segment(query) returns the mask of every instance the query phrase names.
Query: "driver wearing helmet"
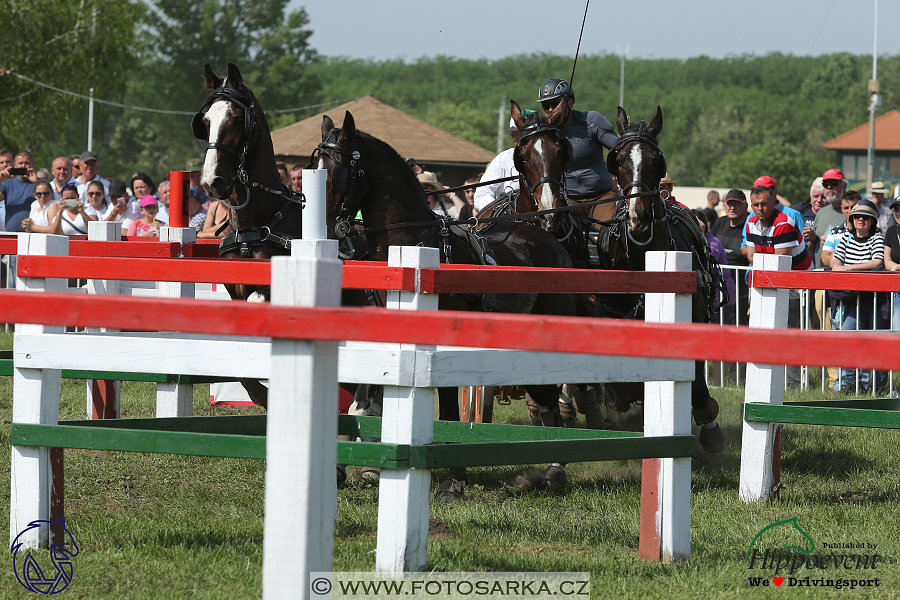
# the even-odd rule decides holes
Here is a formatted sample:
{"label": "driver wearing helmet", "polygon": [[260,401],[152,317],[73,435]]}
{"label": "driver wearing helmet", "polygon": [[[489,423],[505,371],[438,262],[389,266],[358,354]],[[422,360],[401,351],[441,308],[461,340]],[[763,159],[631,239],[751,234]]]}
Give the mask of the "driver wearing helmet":
{"label": "driver wearing helmet", "polygon": [[[582,112],[574,110],[575,94],[568,81],[554,78],[540,86],[538,100],[551,123],[555,123],[572,143],[574,154],[565,165],[567,195],[568,199],[577,203],[616,197],[617,193],[611,176],[607,171],[602,148],[610,149],[614,147],[618,138],[609,120],[597,111]],[[604,204],[586,209],[588,215],[601,221],[600,213],[608,210]]]}
{"label": "driver wearing helmet", "polygon": [[[518,175],[514,164],[513,153],[520,133],[513,120],[510,118],[510,133],[514,146],[498,154],[491,162],[481,177],[481,181],[490,181]],[[496,200],[504,193],[509,194],[519,189],[519,179],[477,187],[474,198],[474,204],[476,211],[481,211],[488,205]]]}

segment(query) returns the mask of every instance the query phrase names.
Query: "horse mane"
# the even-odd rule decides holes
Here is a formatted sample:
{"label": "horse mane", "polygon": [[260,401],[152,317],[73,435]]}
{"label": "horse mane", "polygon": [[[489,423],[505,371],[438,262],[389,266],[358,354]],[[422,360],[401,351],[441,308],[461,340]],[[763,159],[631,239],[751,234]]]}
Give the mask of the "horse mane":
{"label": "horse mane", "polygon": [[408,166],[400,154],[388,143],[372,135],[357,129],[354,135],[358,142],[362,141],[375,146],[376,152],[372,154],[366,152],[363,156],[368,160],[379,160],[394,166],[392,163],[396,163],[396,173],[384,173],[395,180],[395,184],[410,186],[418,191],[417,195],[424,204],[428,202],[418,180],[412,170]]}

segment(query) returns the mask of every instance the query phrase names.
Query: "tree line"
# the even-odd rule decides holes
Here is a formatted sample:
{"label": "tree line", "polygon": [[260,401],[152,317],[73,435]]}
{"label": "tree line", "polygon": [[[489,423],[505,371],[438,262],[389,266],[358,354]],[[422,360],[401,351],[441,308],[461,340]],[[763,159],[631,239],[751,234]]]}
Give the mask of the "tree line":
{"label": "tree line", "polygon": [[[303,9],[287,11],[288,0],[204,0],[187,4],[170,0],[145,3],[123,0],[85,0],[77,6],[60,0],[36,0],[27,8],[21,4],[11,7],[9,30],[26,34],[0,38],[0,68],[13,69],[33,79],[84,94],[93,86],[95,96],[131,105],[168,110],[195,111],[206,97],[201,85],[206,61],[222,71],[228,62],[236,63],[266,110],[283,109],[372,93],[380,100],[490,150],[496,150],[497,110],[504,98],[534,109],[538,86],[549,77],[570,78],[573,58],[541,53],[518,55],[498,60],[466,60],[447,57],[379,61],[320,56],[308,42],[315,27]],[[833,164],[835,158],[820,144],[866,121],[871,57],[842,54],[802,57],[774,53],[763,56],[737,56],[721,59],[635,59],[626,61],[624,105],[631,119],[649,119],[660,104],[666,121],[661,141],[672,177],[684,185],[750,186],[753,174],[765,172],[779,180],[779,191],[793,201],[805,197],[811,177]],[[102,173],[123,177],[140,168],[159,177],[203,152],[202,145],[190,136],[190,116],[156,114],[97,105],[95,116],[94,149],[101,154]],[[43,89],[8,75],[0,77],[0,146],[34,150],[40,164],[49,163],[53,156],[82,150],[86,144],[87,102]],[[599,111],[614,121],[619,95],[619,57],[609,54],[580,56],[574,79],[577,109]],[[879,114],[900,106],[900,56],[884,56],[878,61],[883,101]],[[312,110],[268,117],[273,130],[320,111]]]}

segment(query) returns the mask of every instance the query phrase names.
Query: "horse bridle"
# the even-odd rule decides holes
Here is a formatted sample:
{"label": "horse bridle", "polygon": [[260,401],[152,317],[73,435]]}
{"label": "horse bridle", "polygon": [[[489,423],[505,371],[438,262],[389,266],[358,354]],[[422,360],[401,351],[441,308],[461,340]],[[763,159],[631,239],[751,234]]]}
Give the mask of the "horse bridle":
{"label": "horse bridle", "polygon": [[[524,165],[521,155],[522,144],[535,137],[551,134],[555,134],[560,140],[566,139],[560,129],[555,126],[542,122],[538,122],[533,125],[524,128],[517,142],[513,155],[514,163],[518,172],[519,172],[533,198],[536,188],[544,183],[551,184],[555,183],[561,192],[563,201],[567,201],[567,193],[565,185],[565,175],[563,175],[561,182],[555,178],[548,176],[542,177],[533,183],[529,183],[524,170]],[[563,160],[563,170],[565,163]]]}
{"label": "horse bridle", "polygon": [[[238,159],[238,167],[231,185],[236,180],[245,187],[245,199],[243,203],[234,207],[230,202],[220,199],[226,207],[235,210],[241,210],[249,204],[250,198],[249,188],[250,184],[245,165],[251,142],[256,139],[257,127],[254,110],[256,105],[252,100],[248,102],[243,99],[247,96],[240,91],[227,87],[227,77],[220,87],[212,91],[204,104],[194,116],[191,125],[194,136],[198,139],[208,141],[206,129],[203,123],[204,113],[216,102],[222,100],[229,101],[244,109],[245,141],[239,155],[235,149],[218,142],[208,143],[206,149],[221,151],[231,155]],[[269,187],[264,189],[269,192]],[[257,184],[258,187],[265,187]]]}
{"label": "horse bridle", "polygon": [[[339,145],[337,141],[340,129],[335,127],[316,148],[311,157],[311,165],[314,164],[317,154],[324,154],[332,160],[333,166],[331,176],[332,192],[341,195],[341,203],[337,216],[331,210],[329,216],[336,216],[335,234],[339,239],[347,237],[352,227],[350,210],[346,203],[354,183],[358,178],[365,185],[365,172],[359,165],[361,156],[357,149],[349,150]],[[342,164],[333,153],[349,158],[349,166]]]}
{"label": "horse bridle", "polygon": [[[657,151],[663,160],[663,172],[667,172],[667,163],[664,155],[659,147],[657,138],[646,129],[645,121],[641,120],[637,131],[627,132],[620,137],[607,155],[607,171],[614,176],[618,174],[618,167],[617,158],[620,151],[625,145],[633,142],[647,144]],[[627,195],[630,190],[638,187],[641,196],[659,196],[662,201],[668,199],[662,197],[662,192],[658,183],[655,189],[637,178],[622,188],[622,195]],[[648,245],[653,239],[653,226],[651,225],[650,238],[645,242],[640,242],[633,238],[630,229],[626,224],[626,234],[630,242],[640,246]],[[666,218],[665,214],[657,219],[655,215],[655,202],[651,202],[651,217],[653,225],[665,222]]]}

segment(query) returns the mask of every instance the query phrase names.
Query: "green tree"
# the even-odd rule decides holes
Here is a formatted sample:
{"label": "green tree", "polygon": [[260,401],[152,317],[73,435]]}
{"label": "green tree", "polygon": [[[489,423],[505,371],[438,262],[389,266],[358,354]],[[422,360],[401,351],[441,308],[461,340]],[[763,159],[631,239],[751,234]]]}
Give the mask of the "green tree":
{"label": "green tree", "polygon": [[[60,0],[33,0],[29,2],[3,2],[2,7],[5,33],[0,39],[0,67],[42,83],[87,95],[93,86],[97,97],[109,97],[121,94],[135,61],[134,49],[121,41],[133,39],[135,23],[143,12],[143,6],[127,0],[83,0],[77,3]],[[76,114],[86,115],[86,101],[38,86],[13,74],[0,76],[0,146],[18,150],[28,149],[35,153],[39,163],[47,163],[60,139],[70,139],[64,123]],[[104,110],[98,106],[98,118],[103,118]],[[79,147],[84,137],[79,130]]]}
{"label": "green tree", "polygon": [[811,181],[825,171],[829,165],[810,153],[795,145],[782,142],[770,141],[765,143],[753,146],[740,153],[727,156],[710,175],[708,181],[711,186],[746,189],[751,187],[756,178],[762,175],[768,175],[774,178],[778,185],[779,193],[793,204],[804,201],[808,198]]}
{"label": "green tree", "polygon": [[[139,42],[140,67],[130,80],[124,103],[144,107],[190,112],[198,110],[208,94],[203,85],[203,67],[208,61],[215,70],[222,72],[230,61],[238,66],[246,83],[255,93],[264,109],[271,110],[315,103],[318,98],[318,84],[305,67],[320,59],[309,43],[308,17],[303,9],[285,14],[288,0],[207,0],[189,3],[172,0],[157,0],[150,5],[141,26]],[[190,115],[160,115],[123,109],[108,129],[111,171],[127,175],[140,168],[161,179],[169,170],[182,169],[188,159],[202,154],[205,144],[194,139],[190,131]]]}

